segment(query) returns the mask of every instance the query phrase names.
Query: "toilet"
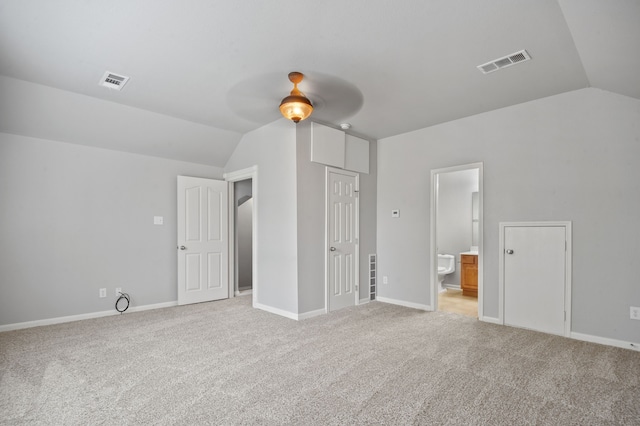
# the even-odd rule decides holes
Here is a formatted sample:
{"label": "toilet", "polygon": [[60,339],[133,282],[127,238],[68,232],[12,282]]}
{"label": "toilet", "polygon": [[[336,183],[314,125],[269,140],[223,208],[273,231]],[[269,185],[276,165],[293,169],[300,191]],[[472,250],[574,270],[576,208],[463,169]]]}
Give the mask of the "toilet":
{"label": "toilet", "polygon": [[443,292],[447,290],[444,288],[443,283],[445,276],[454,272],[455,270],[455,256],[448,254],[438,254],[438,291]]}

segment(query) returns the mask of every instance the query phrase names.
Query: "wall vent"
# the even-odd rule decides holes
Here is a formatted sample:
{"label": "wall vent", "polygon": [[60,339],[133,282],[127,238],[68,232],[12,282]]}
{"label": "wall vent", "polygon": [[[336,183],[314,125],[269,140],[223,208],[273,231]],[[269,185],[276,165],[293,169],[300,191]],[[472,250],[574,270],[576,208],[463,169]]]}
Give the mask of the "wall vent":
{"label": "wall vent", "polygon": [[377,271],[376,254],[369,254],[369,270],[370,292],[370,300],[375,300],[377,292],[376,286],[377,282]]}
{"label": "wall vent", "polygon": [[480,71],[486,74],[526,61],[530,60],[531,58],[526,50],[522,50],[509,55],[486,63],[478,66],[477,67]]}
{"label": "wall vent", "polygon": [[108,88],[113,89],[120,91],[129,79],[129,77],[120,75],[107,71],[103,76],[99,83],[101,85]]}

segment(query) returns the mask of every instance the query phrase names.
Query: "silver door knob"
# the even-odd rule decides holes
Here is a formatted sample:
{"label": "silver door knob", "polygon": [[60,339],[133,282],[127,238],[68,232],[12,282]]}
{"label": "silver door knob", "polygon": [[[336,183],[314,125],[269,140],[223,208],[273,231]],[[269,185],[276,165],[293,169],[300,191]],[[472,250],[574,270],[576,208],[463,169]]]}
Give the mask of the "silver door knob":
{"label": "silver door knob", "polygon": [[186,247],[183,245],[179,247],[181,251],[182,250],[186,250]]}
{"label": "silver door knob", "polygon": [[515,252],[511,249],[507,249],[506,252],[506,254],[512,254]]}
{"label": "silver door knob", "polygon": [[330,247],[330,251],[336,251],[336,248],[334,247]]}

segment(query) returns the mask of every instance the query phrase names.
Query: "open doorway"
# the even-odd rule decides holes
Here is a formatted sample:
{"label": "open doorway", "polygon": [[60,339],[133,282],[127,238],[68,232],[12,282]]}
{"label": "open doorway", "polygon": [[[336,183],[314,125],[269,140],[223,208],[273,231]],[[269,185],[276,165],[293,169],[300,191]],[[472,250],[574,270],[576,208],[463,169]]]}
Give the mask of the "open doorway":
{"label": "open doorway", "polygon": [[234,182],[235,248],[235,273],[234,294],[237,296],[251,294],[253,287],[252,277],[253,275],[253,217],[254,213],[253,206],[252,179],[247,179]]}
{"label": "open doorway", "polygon": [[481,317],[482,302],[482,163],[432,170],[432,196],[431,251],[432,261],[431,292],[434,310],[453,312],[474,317]]}
{"label": "open doorway", "polygon": [[[258,184],[258,169],[256,165],[248,168],[235,171],[224,174],[224,179],[230,183],[229,209],[230,223],[230,241],[233,248],[230,251],[230,271],[234,278],[229,280],[230,293],[234,295],[251,294],[252,306],[257,306],[258,302],[259,281],[257,272],[258,268],[259,236],[258,225],[259,207]],[[250,210],[250,234],[246,225],[241,228],[245,231],[243,239],[250,235],[250,249],[248,254],[244,251],[238,252],[237,212],[239,204],[244,205],[251,200],[244,208]],[[247,274],[250,278],[250,291],[248,288]],[[246,278],[239,282],[240,273]],[[237,258],[244,253],[243,261]]]}

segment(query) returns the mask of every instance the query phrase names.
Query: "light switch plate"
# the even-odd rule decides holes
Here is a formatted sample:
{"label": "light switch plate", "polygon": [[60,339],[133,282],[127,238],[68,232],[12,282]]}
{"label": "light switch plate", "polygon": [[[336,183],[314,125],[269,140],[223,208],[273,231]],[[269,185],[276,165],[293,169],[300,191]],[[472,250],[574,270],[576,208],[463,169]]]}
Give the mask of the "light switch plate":
{"label": "light switch plate", "polygon": [[154,216],[154,225],[163,225],[163,217],[161,216]]}

